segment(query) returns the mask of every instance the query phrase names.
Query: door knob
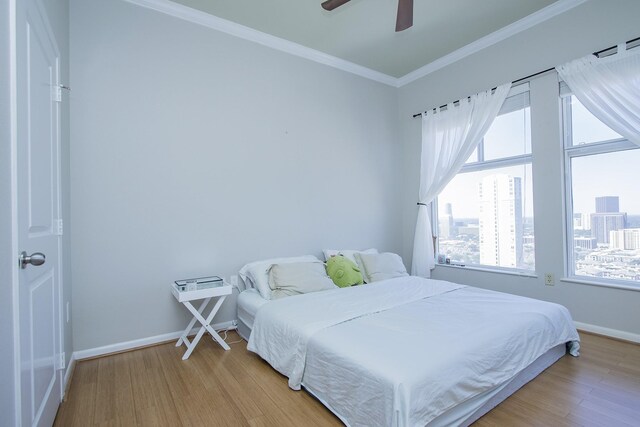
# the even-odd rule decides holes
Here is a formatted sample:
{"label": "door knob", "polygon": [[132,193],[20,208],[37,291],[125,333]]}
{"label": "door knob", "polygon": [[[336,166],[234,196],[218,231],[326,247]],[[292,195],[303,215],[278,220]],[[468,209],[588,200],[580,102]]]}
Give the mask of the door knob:
{"label": "door knob", "polygon": [[27,267],[27,263],[35,266],[39,266],[45,263],[46,258],[43,253],[36,252],[29,256],[27,254],[24,250],[19,257],[19,263],[21,268],[24,269]]}

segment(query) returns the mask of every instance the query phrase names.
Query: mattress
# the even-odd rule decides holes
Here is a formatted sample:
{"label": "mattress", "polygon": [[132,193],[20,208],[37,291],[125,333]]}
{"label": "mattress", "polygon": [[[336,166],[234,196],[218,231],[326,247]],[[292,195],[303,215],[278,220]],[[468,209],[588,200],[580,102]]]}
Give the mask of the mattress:
{"label": "mattress", "polygon": [[289,387],[297,389],[302,385],[317,397],[347,425],[444,425],[467,419],[487,405],[504,391],[517,389],[517,379],[553,348],[562,350],[566,342],[573,344],[573,354],[577,354],[578,336],[568,311],[560,305],[439,281],[408,277],[380,282],[362,287],[320,292],[274,301],[257,313],[248,347],[289,378]]}
{"label": "mattress", "polygon": [[262,297],[256,289],[247,289],[239,294],[237,301],[238,332],[241,336],[243,338],[248,341],[258,309],[269,302]]}

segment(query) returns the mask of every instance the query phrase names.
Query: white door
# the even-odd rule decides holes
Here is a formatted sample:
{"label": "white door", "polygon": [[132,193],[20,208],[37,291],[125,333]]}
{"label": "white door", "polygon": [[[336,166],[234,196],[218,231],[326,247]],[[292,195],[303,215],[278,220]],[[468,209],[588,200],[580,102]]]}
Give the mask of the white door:
{"label": "white door", "polygon": [[[60,240],[58,222],[60,217],[59,174],[59,52],[45,12],[39,0],[17,1],[16,33],[17,133],[17,180],[18,248],[32,258],[32,263],[26,263],[19,268],[19,311],[21,410],[22,426],[51,426],[61,400],[60,309]],[[47,257],[43,265],[38,265],[38,252]]]}

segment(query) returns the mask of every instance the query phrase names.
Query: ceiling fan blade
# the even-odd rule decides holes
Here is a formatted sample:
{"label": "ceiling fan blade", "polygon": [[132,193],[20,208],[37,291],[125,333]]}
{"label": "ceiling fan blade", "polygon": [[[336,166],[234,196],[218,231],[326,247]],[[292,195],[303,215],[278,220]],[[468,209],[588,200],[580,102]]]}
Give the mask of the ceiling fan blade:
{"label": "ceiling fan blade", "polygon": [[413,0],[398,0],[398,6],[396,26],[396,32],[399,32],[405,30],[413,25]]}
{"label": "ceiling fan blade", "polygon": [[341,6],[350,1],[351,0],[325,0],[321,5],[325,10],[330,11],[334,10],[336,8]]}

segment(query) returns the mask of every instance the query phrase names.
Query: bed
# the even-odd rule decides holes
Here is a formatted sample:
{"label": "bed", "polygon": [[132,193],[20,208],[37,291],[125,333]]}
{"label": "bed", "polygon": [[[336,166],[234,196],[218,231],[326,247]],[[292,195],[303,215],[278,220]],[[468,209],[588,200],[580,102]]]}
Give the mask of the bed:
{"label": "bed", "polygon": [[243,291],[238,295],[237,306],[237,332],[245,341],[249,341],[249,337],[254,324],[255,316],[259,308],[268,303],[269,301],[261,297],[260,293],[256,289],[250,288]]}
{"label": "bed", "polygon": [[238,298],[239,332],[248,342],[248,349],[256,353],[289,379],[289,386],[296,391],[304,387],[347,425],[360,426],[469,425],[568,352],[578,355],[579,338],[567,309],[559,305],[447,282],[409,276],[390,279],[365,285],[306,294],[270,301],[264,300],[256,290],[243,291]]}

